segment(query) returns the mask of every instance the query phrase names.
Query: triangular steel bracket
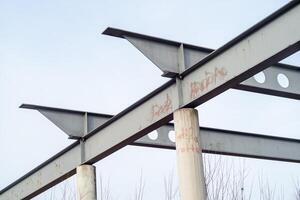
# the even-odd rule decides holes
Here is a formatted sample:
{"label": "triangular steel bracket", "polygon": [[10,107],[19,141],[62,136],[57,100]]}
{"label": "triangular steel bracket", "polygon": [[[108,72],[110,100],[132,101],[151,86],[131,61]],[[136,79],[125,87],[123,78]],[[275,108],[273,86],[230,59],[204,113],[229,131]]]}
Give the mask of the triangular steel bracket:
{"label": "triangular steel bracket", "polygon": [[140,34],[123,30],[112,28],[107,28],[103,33],[103,34],[126,39],[127,40],[152,62],[163,72],[162,76],[171,78],[175,77],[180,74],[185,70],[197,63],[214,50],[210,49],[191,45],[159,38]]}
{"label": "triangular steel bracket", "polygon": [[113,115],[100,114],[88,112],[71,110],[58,108],[49,107],[36,105],[26,104],[22,104],[19,108],[33,109],[38,111],[53,123],[65,133],[69,136],[70,139],[79,139],[83,137],[107,121]]}

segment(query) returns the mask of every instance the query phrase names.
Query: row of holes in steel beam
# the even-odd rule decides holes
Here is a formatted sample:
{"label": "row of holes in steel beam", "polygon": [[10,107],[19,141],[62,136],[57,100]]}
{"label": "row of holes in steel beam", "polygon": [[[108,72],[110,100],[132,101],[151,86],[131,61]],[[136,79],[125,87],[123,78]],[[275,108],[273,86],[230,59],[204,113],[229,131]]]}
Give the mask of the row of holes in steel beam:
{"label": "row of holes in steel beam", "polygon": [[[284,74],[281,73],[277,75],[277,81],[280,86],[284,88],[287,88],[289,85],[289,81],[288,77]],[[266,79],[264,72],[260,72],[254,76],[254,78],[257,82],[261,84],[265,83]],[[154,141],[158,139],[158,135],[157,131],[154,131],[148,134],[149,139],[153,140]],[[171,142],[175,142],[175,131],[169,131],[168,136],[168,137]]]}
{"label": "row of holes in steel beam", "polygon": [[[289,80],[288,78],[285,74],[279,73],[277,76],[277,81],[279,85],[283,88],[288,88],[289,84]],[[254,78],[257,82],[261,84],[265,83],[266,79],[265,73],[264,72],[260,72],[254,76]]]}
{"label": "row of holes in steel beam", "polygon": [[[152,132],[148,134],[149,139],[153,140],[154,141],[158,139],[158,132],[156,131],[152,131]],[[168,136],[168,137],[171,142],[175,143],[175,132],[176,131],[173,130],[169,131]]]}

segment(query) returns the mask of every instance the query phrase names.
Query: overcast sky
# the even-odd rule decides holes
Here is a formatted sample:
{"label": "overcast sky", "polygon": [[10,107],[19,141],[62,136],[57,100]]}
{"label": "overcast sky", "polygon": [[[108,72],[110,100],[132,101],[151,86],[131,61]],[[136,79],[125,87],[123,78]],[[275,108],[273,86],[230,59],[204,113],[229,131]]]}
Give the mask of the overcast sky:
{"label": "overcast sky", "polygon": [[[34,1],[0,0],[0,136],[1,140],[0,151],[0,188],[4,187],[35,167],[71,143],[63,132],[36,111],[19,109],[20,104],[25,103],[111,114],[116,114],[164,83],[168,80],[160,76],[161,72],[128,42],[121,39],[100,35],[108,26],[216,49],[267,16],[288,2],[283,0],[220,1],[216,0],[204,1],[179,1],[174,0],[164,1],[155,0],[147,1],[118,1],[114,0],[90,1]],[[199,107],[200,125],[204,126],[287,137],[300,138],[299,122],[300,105],[298,101],[244,92],[229,90]],[[145,199],[164,199],[163,178],[173,171],[176,179],[176,160],[175,151],[133,147],[126,147],[96,164],[98,173],[102,174],[106,180],[110,180],[111,190],[115,198],[128,200],[132,196],[141,171],[145,179]],[[249,176],[254,179],[261,173],[270,180],[271,184],[284,187],[287,199],[292,199],[294,182],[300,175],[300,168],[298,164],[250,159],[242,159],[246,163]],[[288,60],[290,64],[300,65],[300,55],[296,54]],[[36,198],[45,200],[47,193]],[[117,92],[111,88],[119,88]],[[236,161],[241,159],[233,158]]]}

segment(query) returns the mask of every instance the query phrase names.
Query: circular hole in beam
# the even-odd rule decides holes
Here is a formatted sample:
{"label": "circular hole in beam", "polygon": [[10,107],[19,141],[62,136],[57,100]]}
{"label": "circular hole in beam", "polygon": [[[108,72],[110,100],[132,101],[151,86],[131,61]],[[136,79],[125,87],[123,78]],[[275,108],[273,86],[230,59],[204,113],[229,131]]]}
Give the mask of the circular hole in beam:
{"label": "circular hole in beam", "polygon": [[281,73],[277,75],[277,80],[278,82],[281,87],[286,88],[289,86],[289,81],[288,77],[284,74]]}
{"label": "circular hole in beam", "polygon": [[255,81],[261,84],[265,82],[266,81],[266,77],[264,72],[259,72],[258,74],[254,75],[254,79],[257,80]]}
{"label": "circular hole in beam", "polygon": [[148,136],[151,140],[156,140],[158,138],[158,134],[157,131],[153,131],[149,133]]}
{"label": "circular hole in beam", "polygon": [[175,143],[175,132],[176,131],[173,130],[169,131],[168,136],[168,137],[170,140],[171,141]]}

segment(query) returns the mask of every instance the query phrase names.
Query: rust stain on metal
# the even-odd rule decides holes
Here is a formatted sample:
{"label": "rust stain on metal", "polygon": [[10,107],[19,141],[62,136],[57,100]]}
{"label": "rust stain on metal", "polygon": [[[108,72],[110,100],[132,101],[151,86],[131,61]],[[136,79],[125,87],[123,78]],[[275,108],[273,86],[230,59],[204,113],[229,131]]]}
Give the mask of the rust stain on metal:
{"label": "rust stain on metal", "polygon": [[151,121],[153,121],[153,120],[162,116],[171,112],[172,112],[173,108],[172,103],[172,101],[168,94],[166,96],[165,102],[164,100],[163,104],[159,105],[160,104],[154,104],[151,108],[151,117],[152,115]]}
{"label": "rust stain on metal", "polygon": [[226,75],[228,74],[227,69],[223,67],[219,69],[219,68],[216,67],[213,72],[209,72],[205,71],[205,78],[199,81],[194,81],[190,83],[190,98],[194,99],[195,98],[201,93],[207,90],[210,85],[215,85],[218,79],[219,80],[223,80]]}

